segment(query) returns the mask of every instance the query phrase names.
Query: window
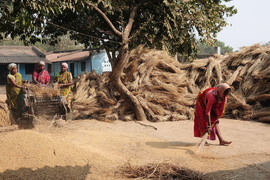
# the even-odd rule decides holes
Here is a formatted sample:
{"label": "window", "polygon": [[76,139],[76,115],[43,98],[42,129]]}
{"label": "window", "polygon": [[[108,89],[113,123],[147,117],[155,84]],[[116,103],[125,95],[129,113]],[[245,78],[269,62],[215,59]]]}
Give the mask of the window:
{"label": "window", "polygon": [[86,63],[87,62],[83,61],[81,63],[81,71],[85,71],[86,69]]}
{"label": "window", "polygon": [[36,64],[25,64],[25,74],[32,74],[35,68]]}

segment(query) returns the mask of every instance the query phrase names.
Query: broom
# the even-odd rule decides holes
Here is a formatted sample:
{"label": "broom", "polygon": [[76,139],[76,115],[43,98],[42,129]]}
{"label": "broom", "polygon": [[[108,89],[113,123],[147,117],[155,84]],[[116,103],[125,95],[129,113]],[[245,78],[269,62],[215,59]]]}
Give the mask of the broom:
{"label": "broom", "polygon": [[[209,137],[212,130],[212,129],[211,130],[208,134],[207,131],[205,133],[202,138],[195,146],[196,148],[197,146],[197,149],[195,153],[198,154],[202,154],[204,148],[207,138],[208,137]],[[216,124],[218,122],[216,121],[211,127],[213,128]]]}
{"label": "broom", "polygon": [[195,153],[198,154],[202,154],[204,148],[207,138],[210,134],[209,134],[206,132],[202,138],[195,146],[196,148],[197,146],[197,149]]}

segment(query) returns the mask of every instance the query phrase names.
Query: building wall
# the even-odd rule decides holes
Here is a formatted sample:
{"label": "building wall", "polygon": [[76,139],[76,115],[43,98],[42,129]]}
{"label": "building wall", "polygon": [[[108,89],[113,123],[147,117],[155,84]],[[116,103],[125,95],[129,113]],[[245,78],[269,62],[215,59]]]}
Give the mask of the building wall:
{"label": "building wall", "polygon": [[[73,77],[77,77],[78,73],[78,64],[80,64],[80,62],[76,62],[70,61],[71,62],[66,62],[68,65],[69,66],[67,71],[69,72],[72,72]],[[62,62],[53,62],[52,65],[52,73],[51,71],[50,76],[54,78],[56,74],[57,73],[61,71],[61,65],[64,61]],[[74,70],[72,71],[71,71],[71,67],[73,63]]]}
{"label": "building wall", "polygon": [[112,71],[110,63],[108,63],[109,61],[108,57],[105,50],[103,50],[98,53],[94,53],[90,54],[93,56],[91,56],[92,64],[92,70],[95,69],[95,71],[99,74],[100,74],[105,71]]}
{"label": "building wall", "polygon": [[[110,63],[107,55],[105,51],[101,51],[98,53],[92,53],[90,57],[88,59],[81,61],[70,61],[66,62],[69,66],[68,71],[71,72],[71,65],[74,64],[74,72],[72,72],[74,78],[83,73],[88,72],[92,72],[93,69],[95,69],[98,74],[100,74],[105,71],[112,71]],[[52,65],[52,71],[50,74],[51,77],[54,77],[56,73],[61,71],[61,64],[66,61],[61,62],[53,62]],[[86,68],[84,69],[83,70],[81,65],[83,61],[85,64]]]}
{"label": "building wall", "polygon": [[[22,76],[23,80],[30,80],[28,81],[32,82],[32,74],[25,74],[25,64],[18,64],[17,67],[18,65],[17,69],[18,67],[18,71]],[[34,72],[34,69],[33,70]]]}

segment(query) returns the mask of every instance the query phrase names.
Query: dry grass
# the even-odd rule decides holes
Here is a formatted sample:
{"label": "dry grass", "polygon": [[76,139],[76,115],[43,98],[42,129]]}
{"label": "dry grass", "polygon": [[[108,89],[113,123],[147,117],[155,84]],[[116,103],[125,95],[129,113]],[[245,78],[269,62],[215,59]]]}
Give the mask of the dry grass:
{"label": "dry grass", "polygon": [[193,171],[187,168],[177,166],[172,164],[166,163],[149,164],[142,166],[133,166],[129,163],[128,163],[124,166],[120,167],[120,169],[117,173],[124,175],[124,177],[129,178],[143,179],[147,179],[176,180],[184,179],[187,180],[203,180],[202,174]]}

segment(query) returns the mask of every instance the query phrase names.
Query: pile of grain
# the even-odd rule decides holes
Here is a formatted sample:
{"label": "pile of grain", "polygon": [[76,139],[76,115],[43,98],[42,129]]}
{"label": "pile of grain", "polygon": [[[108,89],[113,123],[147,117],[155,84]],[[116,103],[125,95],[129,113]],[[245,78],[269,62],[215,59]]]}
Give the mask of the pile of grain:
{"label": "pile of grain", "polygon": [[[147,116],[148,120],[157,122],[193,119],[194,109],[197,94],[202,90],[207,88],[216,86],[220,83],[225,82],[232,86],[233,91],[229,98],[227,107],[225,117],[248,120],[264,121],[269,122],[270,97],[270,85],[269,81],[270,77],[270,46],[261,47],[258,43],[252,46],[242,48],[241,51],[230,54],[222,55],[218,55],[205,59],[195,60],[191,63],[181,64],[171,57],[164,51],[150,50],[139,46],[130,52],[129,57],[129,62],[122,75],[122,81],[131,92],[137,97]],[[135,118],[134,112],[130,106],[114,89],[111,84],[109,77],[109,73],[98,74],[92,72],[81,74],[78,78],[75,89],[74,100],[74,107],[77,112],[75,116],[79,118],[92,116],[97,119],[104,120],[108,119],[112,120],[116,119],[131,120]]]}
{"label": "pile of grain", "polygon": [[3,132],[0,136],[0,160],[1,164],[0,169],[0,179],[76,179],[86,179],[86,175],[90,180],[89,173],[93,173],[97,168],[101,168],[100,162],[104,160],[97,155],[76,146],[74,144],[58,141],[45,135],[29,130],[20,130],[4,134]]}

